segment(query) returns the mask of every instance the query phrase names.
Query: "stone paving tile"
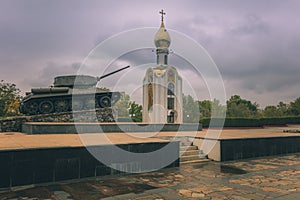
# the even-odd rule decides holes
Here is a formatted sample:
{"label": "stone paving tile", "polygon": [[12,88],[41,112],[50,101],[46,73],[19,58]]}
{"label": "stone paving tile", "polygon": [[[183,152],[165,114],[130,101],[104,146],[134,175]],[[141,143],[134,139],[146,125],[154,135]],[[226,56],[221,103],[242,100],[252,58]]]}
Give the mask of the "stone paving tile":
{"label": "stone paving tile", "polygon": [[243,162],[244,163],[240,163],[234,164],[236,167],[241,168],[244,170],[249,171],[259,171],[269,169],[274,169],[278,167],[279,166],[277,166],[270,164],[265,164],[264,162],[262,163],[257,163],[251,162],[247,163]]}
{"label": "stone paving tile", "polygon": [[144,199],[163,200],[205,199],[209,200],[228,199],[244,200],[245,199],[296,199],[300,199],[300,158],[300,154],[290,154],[290,155],[260,158],[238,161],[222,162],[224,163],[212,162],[189,165],[185,165],[179,168],[167,169],[154,172],[140,174],[109,176],[83,180],[78,180],[70,182],[58,183],[47,186],[42,186],[8,192],[0,193],[0,200],[46,200],[44,199],[53,200],[91,200],[106,199],[104,200],[119,199],[144,200]]}
{"label": "stone paving tile", "polygon": [[[229,182],[232,183],[253,188],[278,195],[287,194],[300,191],[300,182],[299,184],[300,177],[299,179],[300,170],[288,170],[286,171],[282,171],[278,173],[269,173],[271,172],[263,173],[258,174],[260,175],[255,175],[243,178],[234,179],[230,179]],[[299,175],[296,178],[295,175]],[[280,178],[277,177],[279,176]]]}

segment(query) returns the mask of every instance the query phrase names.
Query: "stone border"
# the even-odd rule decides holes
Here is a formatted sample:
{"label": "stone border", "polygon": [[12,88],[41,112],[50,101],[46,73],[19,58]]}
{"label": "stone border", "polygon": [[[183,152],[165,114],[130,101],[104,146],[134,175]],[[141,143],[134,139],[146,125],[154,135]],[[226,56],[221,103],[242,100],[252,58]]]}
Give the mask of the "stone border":
{"label": "stone border", "polygon": [[[100,108],[100,109],[85,111],[76,111],[70,112],[56,113],[39,115],[29,116],[21,116],[9,117],[1,119],[0,120],[0,132],[21,132],[22,130],[22,125],[26,122],[74,122],[74,114],[76,118],[76,121],[85,122],[114,122],[114,110],[111,108]],[[91,113],[95,113],[96,111],[96,115],[92,115]]]}
{"label": "stone border", "polygon": [[[22,132],[29,134],[62,134],[60,133],[68,134],[81,133],[99,133],[100,130],[103,133],[122,133],[145,132],[172,132],[193,131],[201,131],[202,129],[201,124],[192,123],[188,124],[156,124],[134,123],[91,123],[93,122],[85,123],[69,122],[59,123],[51,122],[45,123],[25,122],[22,126]],[[101,126],[101,129],[98,127]]]}

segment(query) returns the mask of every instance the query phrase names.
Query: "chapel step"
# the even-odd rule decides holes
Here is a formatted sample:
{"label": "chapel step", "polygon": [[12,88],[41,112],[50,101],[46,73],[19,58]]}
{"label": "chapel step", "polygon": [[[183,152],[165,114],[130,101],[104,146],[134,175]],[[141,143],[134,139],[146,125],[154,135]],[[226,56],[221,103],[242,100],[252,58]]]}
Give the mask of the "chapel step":
{"label": "chapel step", "polygon": [[194,150],[198,150],[198,147],[196,146],[181,146],[180,149],[180,151],[185,151]]}
{"label": "chapel step", "polygon": [[198,155],[197,156],[199,155],[199,150],[188,150],[186,151],[181,151],[180,154],[182,156]]}
{"label": "chapel step", "polygon": [[189,146],[186,145],[182,146],[181,144],[180,149],[180,165],[191,164],[205,162],[210,161],[202,151],[198,149],[198,147],[192,144]]}
{"label": "chapel step", "polygon": [[160,139],[172,140],[179,141],[180,143],[180,165],[187,164],[199,163],[204,162],[210,161],[202,151],[198,149],[198,147],[194,145],[193,144],[192,140],[188,137],[179,137],[175,139],[171,137],[160,137]]}
{"label": "chapel step", "polygon": [[209,162],[211,160],[206,158],[204,159],[199,159],[195,160],[185,161],[180,162],[180,165],[194,164],[197,163]]}
{"label": "chapel step", "polygon": [[199,155],[198,154],[196,155],[191,155],[185,156],[181,156],[180,159],[181,162],[194,160],[198,160],[199,159]]}
{"label": "chapel step", "polygon": [[201,153],[201,151],[195,152],[193,149],[193,152],[189,151],[190,152],[185,152],[184,154],[180,156],[180,165],[185,164],[190,164],[194,163],[205,162],[210,161],[205,154]]}

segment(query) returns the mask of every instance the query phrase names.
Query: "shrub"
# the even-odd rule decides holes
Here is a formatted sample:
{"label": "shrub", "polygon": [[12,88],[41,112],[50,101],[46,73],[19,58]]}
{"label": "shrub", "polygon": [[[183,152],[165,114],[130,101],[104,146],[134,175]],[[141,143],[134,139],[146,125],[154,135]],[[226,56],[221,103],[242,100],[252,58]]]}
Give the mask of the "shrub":
{"label": "shrub", "polygon": [[[290,117],[282,117],[262,118],[225,118],[224,127],[260,127],[266,125],[275,125],[296,124],[300,124],[300,116],[292,116]],[[214,119],[208,118],[202,118],[200,121],[203,127],[208,127],[212,121],[211,126],[212,127],[221,127],[223,119],[221,118],[212,118]]]}

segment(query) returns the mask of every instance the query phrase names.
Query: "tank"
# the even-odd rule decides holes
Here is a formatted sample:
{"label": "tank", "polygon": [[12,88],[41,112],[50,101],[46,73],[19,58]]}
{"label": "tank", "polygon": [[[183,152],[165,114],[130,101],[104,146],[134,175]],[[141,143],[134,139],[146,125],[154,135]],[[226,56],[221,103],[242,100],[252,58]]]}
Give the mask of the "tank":
{"label": "tank", "polygon": [[58,76],[54,78],[53,86],[46,88],[32,88],[31,92],[27,92],[25,96],[20,105],[20,112],[26,115],[48,114],[53,113],[58,113],[62,112],[88,110],[96,108],[104,108],[113,106],[120,98],[121,94],[118,92],[110,92],[96,87],[96,85],[101,79],[105,78],[130,67],[128,66],[99,77],[95,77],[87,75],[80,75]]}

